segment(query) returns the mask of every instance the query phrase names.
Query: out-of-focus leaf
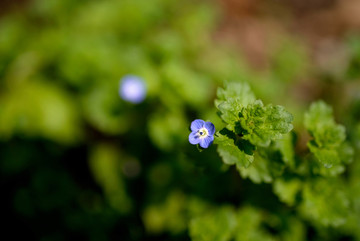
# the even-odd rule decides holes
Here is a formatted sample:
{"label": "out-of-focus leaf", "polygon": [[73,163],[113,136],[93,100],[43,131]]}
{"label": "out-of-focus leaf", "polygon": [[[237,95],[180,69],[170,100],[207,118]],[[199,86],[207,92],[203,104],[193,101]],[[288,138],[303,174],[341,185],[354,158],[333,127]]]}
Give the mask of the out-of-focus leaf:
{"label": "out-of-focus leaf", "polygon": [[229,165],[233,165],[234,164],[238,167],[248,167],[252,163],[254,158],[253,153],[255,147],[246,141],[240,139],[232,132],[226,129],[224,129],[216,133],[216,137],[214,143],[218,145],[217,150],[219,154],[222,158],[224,162]]}
{"label": "out-of-focus leaf", "polygon": [[166,82],[172,90],[172,93],[176,93],[181,99],[185,101],[189,104],[193,106],[203,106],[209,99],[211,92],[211,83],[203,76],[190,70],[189,68],[180,62],[169,62],[164,65],[162,69],[162,73],[164,77]]}
{"label": "out-of-focus leaf", "polygon": [[266,241],[273,241],[277,239],[268,232],[261,227],[263,219],[261,212],[255,208],[249,207],[245,207],[238,210],[237,215],[237,221],[238,225],[235,231],[235,240],[238,241],[246,240],[251,241],[263,240]]}
{"label": "out-of-focus leaf", "polygon": [[193,241],[226,241],[231,240],[232,234],[235,229],[236,225],[236,216],[232,208],[228,207],[223,207],[216,210],[212,210],[203,216],[197,217],[191,220],[189,229],[190,235]]}
{"label": "out-of-focus leaf", "polygon": [[70,96],[59,88],[50,84],[38,81],[29,81],[12,87],[9,91],[0,98],[0,131],[2,138],[9,138],[19,133],[23,133],[29,136],[38,137],[45,137],[57,141],[67,143],[76,141],[80,139],[81,133],[79,122],[79,114]]}
{"label": "out-of-focus leaf", "polygon": [[164,150],[169,150],[173,148],[177,145],[184,142],[188,138],[184,134],[188,128],[187,124],[182,113],[177,111],[171,112],[172,111],[167,112],[163,111],[163,112],[154,113],[150,118],[148,123],[148,127],[149,135],[153,143],[160,148]]}
{"label": "out-of-focus leaf", "polygon": [[305,184],[302,192],[303,194],[303,201],[299,207],[300,213],[310,220],[316,223],[319,223],[325,226],[330,226],[337,227],[345,223],[349,215],[349,208],[350,204],[349,199],[344,190],[344,184],[337,179],[322,179],[313,179],[312,181]]}
{"label": "out-of-focus leaf", "polygon": [[118,150],[114,147],[110,145],[104,144],[100,144],[100,145],[93,147],[89,161],[89,165],[96,181],[104,190],[106,196],[110,204],[114,209],[123,214],[129,213],[132,208],[132,204],[131,200],[128,196],[125,189],[125,184],[121,174],[121,156]]}
{"label": "out-of-focus leaf", "polygon": [[291,168],[295,168],[295,148],[294,143],[295,143],[294,139],[296,139],[294,132],[291,132],[283,136],[283,138],[279,140],[277,140],[277,143],[279,147],[280,152],[282,153],[283,161],[288,164]]}
{"label": "out-of-focus leaf", "polygon": [[279,150],[273,147],[274,148],[263,149],[259,148],[255,154],[255,159],[252,164],[252,165],[247,168],[239,167],[238,165],[238,170],[243,178],[247,178],[251,179],[255,183],[259,183],[263,182],[268,183],[272,182],[275,178],[279,176],[283,173],[285,165],[282,159],[281,154]]}
{"label": "out-of-focus leaf", "polygon": [[288,180],[282,179],[279,178],[274,181],[273,187],[274,193],[278,195],[279,199],[283,202],[284,202],[290,206],[294,205],[296,200],[296,196],[301,189],[302,188],[302,184],[300,180],[296,179],[292,179]]}
{"label": "out-of-focus leaf", "polygon": [[131,118],[130,112],[131,108],[124,103],[120,98],[118,94],[118,89],[114,88],[110,85],[103,84],[94,88],[84,95],[81,103],[83,112],[85,117],[88,122],[96,128],[105,133],[112,135],[122,133],[128,130],[131,125],[129,118]]}
{"label": "out-of-focus leaf", "polygon": [[332,113],[332,109],[326,103],[322,101],[318,101],[311,105],[309,111],[305,114],[305,118],[304,122],[306,127],[314,139],[308,142],[308,146],[310,150],[314,155],[319,162],[323,164],[326,168],[330,168],[335,165],[339,165],[343,163],[348,163],[351,161],[353,152],[351,147],[345,143],[345,130],[344,126],[336,124],[333,118]]}
{"label": "out-of-focus leaf", "polygon": [[187,221],[186,211],[187,207],[187,197],[182,193],[177,191],[173,191],[167,198],[164,203],[157,205],[149,205],[145,210],[142,216],[145,226],[148,232],[153,233],[160,233],[165,231],[169,231],[174,234],[178,234],[186,229]]}

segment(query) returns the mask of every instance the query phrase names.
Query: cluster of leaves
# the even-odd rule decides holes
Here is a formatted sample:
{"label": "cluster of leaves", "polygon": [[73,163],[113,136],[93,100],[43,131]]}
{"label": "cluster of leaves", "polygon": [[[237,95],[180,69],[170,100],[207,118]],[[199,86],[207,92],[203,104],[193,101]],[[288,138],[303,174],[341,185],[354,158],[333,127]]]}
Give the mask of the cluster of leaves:
{"label": "cluster of leaves", "polygon": [[[227,164],[236,164],[237,168],[248,167],[254,161],[254,151],[258,149],[270,147],[271,142],[280,139],[283,135],[288,133],[293,127],[291,123],[293,119],[292,115],[288,112],[282,106],[264,105],[261,100],[256,100],[255,96],[251,91],[250,87],[245,83],[241,83],[231,82],[226,85],[225,89],[219,88],[217,94],[218,99],[215,102],[216,107],[218,108],[221,119],[226,123],[226,127],[216,133],[216,142],[218,145],[218,151],[223,160]],[[260,150],[258,153],[262,153]]]}
{"label": "cluster of leaves", "polygon": [[305,115],[304,125],[314,139],[308,142],[308,146],[310,150],[316,158],[324,167],[329,168],[334,166],[333,171],[344,171],[344,167],[343,164],[349,164],[352,160],[353,150],[349,144],[345,142],[345,127],[341,125],[336,124],[333,118],[332,109],[323,102],[319,101],[311,105],[309,111]]}
{"label": "cluster of leaves", "polygon": [[[289,133],[292,129],[292,115],[286,111],[283,107],[270,105],[264,106],[260,100],[256,100],[247,83],[232,82],[226,84],[225,89],[219,88],[217,94],[218,98],[215,102],[219,115],[226,126],[216,134],[217,151],[225,164],[231,165],[235,164],[241,176],[250,179],[255,183],[272,183],[273,191],[283,203],[295,209],[300,216],[310,221],[319,228],[330,226],[342,229],[353,223],[350,218],[353,211],[351,203],[355,201],[347,190],[347,183],[339,174],[343,173],[347,165],[351,163],[355,151],[346,140],[345,128],[334,121],[332,110],[324,101],[314,102],[305,114],[304,124],[311,137],[307,144],[309,149],[308,153],[296,153],[295,147],[296,141],[295,133]],[[202,225],[199,221],[194,223],[191,227],[196,230],[204,228],[209,225],[210,219]],[[212,240],[209,238],[200,238],[203,231],[192,231],[195,240]],[[230,240],[231,236],[223,237],[218,240]],[[228,228],[235,225],[230,223]]]}

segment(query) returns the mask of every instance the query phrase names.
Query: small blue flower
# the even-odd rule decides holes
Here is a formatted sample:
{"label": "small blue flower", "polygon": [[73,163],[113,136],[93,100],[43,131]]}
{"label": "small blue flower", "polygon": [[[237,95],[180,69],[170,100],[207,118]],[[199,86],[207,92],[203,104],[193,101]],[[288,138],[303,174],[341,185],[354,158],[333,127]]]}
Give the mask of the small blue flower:
{"label": "small blue flower", "polygon": [[145,99],[146,95],[146,87],[143,79],[139,77],[132,75],[126,75],[120,80],[119,93],[120,97],[126,101],[137,104],[141,102]]}
{"label": "small blue flower", "polygon": [[199,144],[203,148],[207,148],[211,145],[214,140],[215,126],[210,122],[206,122],[200,119],[195,119],[191,124],[191,131],[192,131],[189,136],[189,142],[194,145]]}

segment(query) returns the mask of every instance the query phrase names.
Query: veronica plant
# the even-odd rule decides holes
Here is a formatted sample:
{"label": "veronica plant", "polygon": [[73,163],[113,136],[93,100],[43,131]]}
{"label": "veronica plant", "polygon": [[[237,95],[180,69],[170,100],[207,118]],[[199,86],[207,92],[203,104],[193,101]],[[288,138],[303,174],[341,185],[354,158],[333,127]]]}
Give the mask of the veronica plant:
{"label": "veronica plant", "polygon": [[[336,123],[332,112],[332,108],[322,101],[313,102],[304,116],[304,131],[308,132],[307,150],[297,151],[296,146],[296,133],[292,131],[293,116],[281,106],[272,104],[264,105],[262,101],[257,99],[247,83],[234,82],[225,84],[225,88],[218,88],[215,104],[219,115],[225,126],[214,134],[214,142],[217,146],[217,150],[224,163],[230,165],[235,165],[242,178],[248,178],[254,183],[269,183],[274,193],[282,203],[287,204],[285,210],[290,210],[289,214],[296,213],[296,219],[309,221],[320,229],[328,227],[354,231],[353,224],[358,223],[359,217],[358,206],[351,206],[358,202],[358,197],[348,190],[358,190],[359,186],[351,187],[351,178],[345,179],[341,175],[352,161],[356,153],[351,145],[346,139],[346,131],[344,126]],[[224,206],[217,209],[211,215],[207,212],[193,218],[190,227],[190,234],[193,240],[204,240],[205,235],[210,236],[205,240],[248,240],[247,232],[260,235],[252,240],[274,240],[271,234],[262,229],[260,224],[261,214],[258,210],[245,208],[238,211]],[[192,144],[199,143],[204,134],[203,130],[204,122],[196,119],[192,124],[189,140]],[[355,169],[348,168],[348,173],[358,173]],[[215,230],[220,219],[224,225]],[[245,221],[252,224],[243,229]],[[247,221],[257,216],[252,223]],[[299,240],[306,240],[300,236]],[[297,221],[298,225],[304,225]],[[360,236],[356,230],[356,235]]]}
{"label": "veronica plant", "polygon": [[237,167],[247,167],[254,161],[254,151],[260,148],[269,147],[272,141],[280,139],[286,134],[291,131],[293,127],[292,122],[293,118],[291,114],[285,110],[283,106],[264,105],[261,100],[256,99],[248,84],[244,83],[233,82],[226,84],[225,89],[219,88],[215,102],[220,117],[227,126],[216,133],[214,138],[207,128],[211,122],[205,122],[201,120],[195,120],[191,125],[191,133],[188,140],[192,144],[200,144],[203,148],[207,148],[209,141],[215,139],[214,143],[218,145],[217,149],[219,154],[226,164],[236,164]]}
{"label": "veronica plant", "polygon": [[[226,83],[225,89],[219,88],[215,102],[218,113],[225,125],[223,129],[214,134],[215,129],[211,123],[200,120],[193,121],[191,125],[191,133],[188,140],[192,144],[199,144],[203,148],[207,148],[213,141],[217,146],[217,150],[224,163],[230,165],[235,165],[243,177],[249,177],[253,179],[257,176],[267,176],[263,173],[259,174],[259,170],[265,170],[269,173],[271,169],[278,170],[283,169],[273,161],[271,165],[267,160],[280,155],[281,148],[275,147],[275,141],[282,139],[284,135],[290,132],[293,128],[292,121],[294,117],[281,106],[266,105],[260,100],[256,99],[248,84],[236,82]],[[255,155],[258,158],[257,165],[252,168],[246,169],[253,163]],[[268,165],[269,168],[263,167]]]}

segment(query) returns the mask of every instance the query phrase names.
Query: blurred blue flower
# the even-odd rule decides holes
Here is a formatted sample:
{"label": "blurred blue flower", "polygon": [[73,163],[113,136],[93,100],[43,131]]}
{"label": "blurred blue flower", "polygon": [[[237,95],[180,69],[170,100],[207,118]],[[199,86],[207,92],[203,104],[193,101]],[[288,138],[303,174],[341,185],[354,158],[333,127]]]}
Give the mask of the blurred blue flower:
{"label": "blurred blue flower", "polygon": [[206,122],[200,119],[195,119],[191,124],[191,131],[192,131],[189,136],[189,142],[194,145],[199,144],[203,148],[207,148],[211,145],[214,140],[215,126],[210,122]]}
{"label": "blurred blue flower", "polygon": [[137,104],[141,102],[145,99],[146,95],[146,88],[144,80],[142,78],[132,75],[126,75],[120,80],[119,93],[120,97],[126,101]]}

